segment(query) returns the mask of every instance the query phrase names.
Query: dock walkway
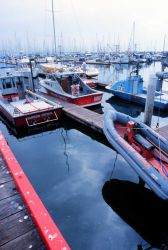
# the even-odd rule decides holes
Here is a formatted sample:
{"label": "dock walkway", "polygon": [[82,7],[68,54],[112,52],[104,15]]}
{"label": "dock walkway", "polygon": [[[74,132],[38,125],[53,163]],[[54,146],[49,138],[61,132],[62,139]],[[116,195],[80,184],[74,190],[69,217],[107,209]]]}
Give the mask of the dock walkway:
{"label": "dock walkway", "polygon": [[36,249],[62,250],[70,250],[70,248],[56,225],[49,214],[47,210],[38,196],[34,189],[14,155],[7,143],[1,132],[0,133],[0,250],[16,249],[19,250],[31,249],[38,250]]}
{"label": "dock walkway", "polygon": [[20,195],[17,190],[11,175],[5,163],[1,154],[0,155],[0,250],[17,249],[35,249],[33,250],[42,249],[46,249],[43,242],[40,237],[35,225],[31,218],[31,217]]}
{"label": "dock walkway", "polygon": [[[52,96],[39,92],[38,93],[39,95],[53,102],[55,102],[60,103],[63,107],[63,111],[65,115],[81,123],[90,128],[103,134],[103,115],[90,110],[80,106],[70,103],[67,102]],[[168,140],[168,125],[156,129],[156,132],[163,136],[164,138]]]}
{"label": "dock walkway", "polygon": [[72,104],[55,97],[51,96],[41,92],[37,92],[38,95],[47,99],[53,102],[55,102],[61,104],[63,107],[63,111],[65,115],[91,128],[94,130],[99,132],[103,134],[103,127],[102,129],[103,121],[103,117],[102,115],[90,110],[78,105]]}

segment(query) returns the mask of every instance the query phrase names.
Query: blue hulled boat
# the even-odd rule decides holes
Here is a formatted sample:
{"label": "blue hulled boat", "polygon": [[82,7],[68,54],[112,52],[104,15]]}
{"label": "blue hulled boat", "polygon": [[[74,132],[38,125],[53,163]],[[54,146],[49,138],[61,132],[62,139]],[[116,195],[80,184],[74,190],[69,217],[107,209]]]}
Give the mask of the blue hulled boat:
{"label": "blue hulled boat", "polygon": [[[137,103],[141,105],[145,105],[147,94],[147,89],[144,88],[143,83],[143,78],[138,74],[138,70],[134,70],[126,80],[119,81],[110,86],[108,86],[105,88],[109,91],[108,92],[112,93],[116,96],[125,100],[131,101],[132,102]],[[163,110],[168,109],[168,94],[160,92],[160,90],[155,92],[154,107]]]}

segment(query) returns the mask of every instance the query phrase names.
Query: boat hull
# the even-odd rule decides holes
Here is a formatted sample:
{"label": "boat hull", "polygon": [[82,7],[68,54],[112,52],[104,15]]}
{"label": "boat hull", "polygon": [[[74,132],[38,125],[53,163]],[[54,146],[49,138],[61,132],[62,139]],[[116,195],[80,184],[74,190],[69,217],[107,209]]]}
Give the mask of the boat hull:
{"label": "boat hull", "polygon": [[[119,91],[112,90],[108,89],[108,93],[109,92],[122,99],[135,103],[139,104],[144,106],[146,102],[146,98],[141,96],[136,95],[132,95],[128,93],[126,93]],[[165,102],[161,102],[156,100],[154,102],[154,106],[155,108],[163,110],[168,109],[168,100],[165,104]]]}
{"label": "boat hull", "polygon": [[47,94],[51,95],[60,99],[64,101],[72,103],[77,105],[84,106],[90,106],[97,105],[101,103],[103,93],[97,93],[89,95],[79,96],[74,97],[74,95],[72,98],[68,96],[59,94],[60,93],[56,93],[46,88]]}
{"label": "boat hull", "polygon": [[25,115],[19,115],[16,117],[10,113],[0,101],[0,110],[3,115],[13,126],[17,128],[26,127],[33,127],[43,125],[48,123],[55,122],[60,119],[62,113],[62,109],[61,107],[57,108],[55,108],[41,112],[30,113]]}

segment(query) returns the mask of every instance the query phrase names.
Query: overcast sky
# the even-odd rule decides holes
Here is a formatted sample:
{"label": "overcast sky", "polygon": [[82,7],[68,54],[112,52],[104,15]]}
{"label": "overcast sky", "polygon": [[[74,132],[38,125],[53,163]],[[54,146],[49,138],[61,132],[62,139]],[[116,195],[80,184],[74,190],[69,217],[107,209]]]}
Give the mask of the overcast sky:
{"label": "overcast sky", "polygon": [[[126,50],[129,46],[129,42],[132,38],[133,28],[133,23],[135,23],[135,33],[134,40],[138,50],[162,50],[165,36],[165,50],[168,50],[168,30],[167,26],[168,20],[168,0],[83,0],[54,0],[55,18],[57,42],[57,49],[60,49],[59,45],[62,44],[62,49],[70,47],[85,48],[96,48],[98,44],[112,50],[115,44],[119,44],[122,49]],[[2,49],[12,47],[16,49],[24,49],[33,48],[39,50],[42,48],[51,48],[53,34],[52,27],[51,0],[0,0],[0,11],[1,21],[0,34],[1,40],[0,44]]]}

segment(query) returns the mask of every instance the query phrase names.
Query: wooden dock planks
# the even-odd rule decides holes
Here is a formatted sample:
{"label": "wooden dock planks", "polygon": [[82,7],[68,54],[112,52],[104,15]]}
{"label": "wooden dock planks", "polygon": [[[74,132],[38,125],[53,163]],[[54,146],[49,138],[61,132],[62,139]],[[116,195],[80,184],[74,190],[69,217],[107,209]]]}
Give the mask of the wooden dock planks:
{"label": "wooden dock planks", "polygon": [[[69,250],[70,248],[56,225],[49,214],[47,210],[38,196],[34,189],[14,155],[7,143],[1,132],[0,133],[0,151],[5,163],[8,168],[18,190],[21,195],[28,210],[31,215],[31,218],[28,214],[27,209],[24,215],[25,210],[18,212],[21,214],[14,214],[10,216],[14,216],[14,222],[12,217],[4,218],[1,222],[2,226],[0,233],[1,233],[0,240],[1,244],[0,247],[8,242],[13,240],[26,233],[34,229],[34,223],[36,226],[40,235],[44,242],[47,249],[54,250],[54,249],[59,250]],[[9,196],[4,196],[5,191],[3,191],[1,195],[2,199],[4,199],[12,196],[11,192],[17,192],[16,187],[12,188],[8,188],[10,192],[9,191]],[[5,189],[3,188],[10,183],[8,182],[2,184],[1,188]],[[22,227],[21,223],[25,222],[27,219],[27,223]],[[16,226],[13,227],[15,219],[16,216]],[[15,231],[12,235],[11,231],[11,227]],[[32,218],[34,222],[35,223],[32,222]],[[3,220],[6,220],[5,223]]]}
{"label": "wooden dock planks", "polygon": [[[99,132],[103,134],[103,115],[90,110],[80,106],[70,103],[63,101],[62,100],[52,96],[39,92],[38,93],[38,94],[45,98],[54,102],[60,103],[63,107],[63,111],[65,115],[93,129],[94,130]],[[163,136],[167,141],[168,139],[168,125],[164,125],[166,126],[156,129],[156,132]]]}
{"label": "wooden dock planks", "polygon": [[65,115],[89,127],[98,132],[103,133],[102,125],[103,117],[102,115],[78,105],[72,104],[52,96],[39,92],[37,94],[53,102],[60,103],[63,107],[63,111]]}
{"label": "wooden dock planks", "polygon": [[8,170],[4,161],[0,153],[0,250],[15,249],[21,250],[28,249],[46,249],[37,231],[29,213],[27,209],[24,204],[24,203],[17,190],[9,171]]}

